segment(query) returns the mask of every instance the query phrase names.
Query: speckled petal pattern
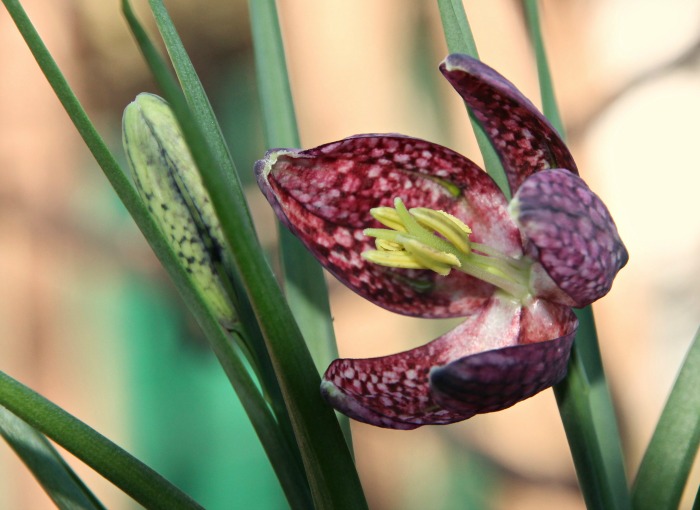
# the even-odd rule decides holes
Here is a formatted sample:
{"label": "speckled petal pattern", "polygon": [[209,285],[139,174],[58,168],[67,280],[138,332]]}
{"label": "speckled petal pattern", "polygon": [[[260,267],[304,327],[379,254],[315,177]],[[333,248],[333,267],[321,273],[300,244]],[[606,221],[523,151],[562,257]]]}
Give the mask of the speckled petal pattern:
{"label": "speckled petal pattern", "polygon": [[471,57],[460,54],[452,54],[447,57],[440,67],[441,71],[471,109],[496,149],[506,172],[511,190],[514,194],[526,178],[538,171],[550,168],[565,168],[577,174],[576,165],[567,147],[555,130],[547,120],[527,98],[509,81],[490,67]]}
{"label": "speckled petal pattern", "polygon": [[504,409],[534,395],[560,381],[566,375],[567,365],[578,322],[570,308],[538,300],[522,309],[519,338],[516,345],[465,357],[432,371],[431,378],[432,398],[445,408],[457,413],[470,414],[492,412]]}
{"label": "speckled petal pattern", "polygon": [[605,295],[610,289],[615,275],[628,261],[628,254],[620,238],[609,211],[597,195],[593,193],[583,180],[564,169],[555,169],[533,175],[525,181],[514,198],[511,209],[522,232],[537,248],[539,261],[559,288],[572,298],[576,307],[585,306]]}
{"label": "speckled petal pattern", "polygon": [[333,362],[324,376],[321,393],[332,406],[356,420],[387,428],[411,429],[428,424],[446,424],[467,419],[475,414],[504,409],[550,386],[563,378],[578,321],[569,308],[537,300],[525,308],[511,301],[494,298],[479,313],[472,316],[459,326],[425,346],[390,356],[368,359],[343,359]]}
{"label": "speckled petal pattern", "polygon": [[371,207],[392,206],[395,197],[401,197],[407,207],[427,207],[445,211],[459,218],[472,228],[471,240],[489,245],[516,257],[522,252],[520,235],[508,212],[505,199],[491,179],[471,161],[444,147],[421,140],[399,135],[360,135],[305,151],[272,150],[256,166],[257,181],[277,214],[330,272],[358,294],[387,309],[402,314],[425,317],[454,317],[466,315],[481,307],[494,291],[492,286],[456,270],[445,278],[426,270],[409,270],[383,267],[367,262],[360,256],[363,251],[374,248],[374,240],[361,233],[364,228],[382,226],[369,215]]}
{"label": "speckled petal pattern", "polygon": [[325,373],[322,394],[332,406],[356,420],[387,428],[411,429],[426,424],[445,424],[463,420],[472,416],[474,412],[453,412],[438,405],[432,397],[429,382],[431,370],[450,363],[457,359],[487,350],[500,349],[517,343],[521,311],[520,306],[512,301],[494,298],[478,313],[473,315],[453,330],[421,347],[389,356],[366,359],[342,359],[334,361]]}

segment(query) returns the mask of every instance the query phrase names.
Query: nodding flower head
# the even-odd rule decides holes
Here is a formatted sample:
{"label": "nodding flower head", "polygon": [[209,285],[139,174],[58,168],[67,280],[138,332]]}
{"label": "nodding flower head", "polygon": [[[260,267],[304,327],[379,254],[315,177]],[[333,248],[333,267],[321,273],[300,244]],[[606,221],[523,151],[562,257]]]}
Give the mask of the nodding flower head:
{"label": "nodding flower head", "polygon": [[500,156],[513,197],[510,202],[484,171],[467,158],[445,147],[423,140],[395,134],[362,134],[307,150],[274,149],[255,165],[258,183],[279,218],[335,277],[363,297],[393,312],[424,318],[467,317],[460,326],[419,348],[380,358],[334,360],[324,375],[321,392],[330,404],[354,419],[383,427],[409,429],[428,424],[446,424],[510,406],[562,380],[578,323],[570,307],[582,307],[605,295],[628,257],[608,209],[580,178],[570,152],[548,121],[510,82],[488,66],[466,55],[452,54],[441,64],[440,70],[471,109]]}

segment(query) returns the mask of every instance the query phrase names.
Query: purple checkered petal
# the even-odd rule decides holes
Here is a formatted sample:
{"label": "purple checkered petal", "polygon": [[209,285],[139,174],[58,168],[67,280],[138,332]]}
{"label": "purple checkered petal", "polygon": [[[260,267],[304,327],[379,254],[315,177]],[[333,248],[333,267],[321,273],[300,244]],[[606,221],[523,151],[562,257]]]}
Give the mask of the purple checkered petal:
{"label": "purple checkered petal", "polygon": [[[573,300],[573,306],[582,307],[604,296],[610,289],[615,275],[628,261],[628,254],[619,236],[614,222],[608,210],[598,196],[591,191],[584,181],[567,170],[555,169],[533,175],[525,181],[516,194],[511,205],[511,211],[522,232],[536,249],[534,254],[556,285]],[[536,291],[538,282],[534,281]]]}
{"label": "purple checkered petal", "polygon": [[472,57],[460,54],[452,54],[447,57],[440,67],[441,71],[471,109],[496,149],[506,172],[513,195],[527,177],[541,170],[552,168],[565,168],[577,174],[577,168],[568,149],[553,127],[537,109],[514,85],[493,69]]}
{"label": "purple checkered petal", "polygon": [[411,429],[428,424],[448,424],[471,417],[478,411],[454,411],[440,406],[432,396],[430,385],[430,371],[464,357],[517,344],[520,330],[521,306],[511,300],[493,298],[477,313],[469,317],[456,328],[427,344],[415,349],[384,357],[365,359],[340,359],[333,362],[326,371],[321,389],[323,397],[335,408],[354,419],[381,427],[401,429]]}
{"label": "purple checkered petal", "polygon": [[464,357],[445,366],[433,370],[430,375],[432,397],[438,404],[454,413],[473,414],[502,410],[534,395],[560,381],[566,375],[567,363],[578,323],[569,307],[538,300],[522,310],[519,337],[516,345]]}
{"label": "purple checkered petal", "polygon": [[399,135],[360,135],[304,151],[278,149],[268,152],[267,157],[256,164],[258,183],[278,216],[334,276],[363,297],[391,311],[420,317],[454,317],[467,315],[483,306],[493,293],[493,286],[457,271],[444,278],[430,271],[389,268],[367,262],[360,256],[363,251],[374,248],[374,240],[361,233],[365,228],[382,226],[370,216],[370,208],[393,205],[394,197],[401,197],[407,207],[426,207],[445,211],[459,218],[472,228],[471,241],[487,244],[511,256],[522,255],[521,236],[509,215],[505,198],[490,178],[472,162],[447,148],[425,141]]}

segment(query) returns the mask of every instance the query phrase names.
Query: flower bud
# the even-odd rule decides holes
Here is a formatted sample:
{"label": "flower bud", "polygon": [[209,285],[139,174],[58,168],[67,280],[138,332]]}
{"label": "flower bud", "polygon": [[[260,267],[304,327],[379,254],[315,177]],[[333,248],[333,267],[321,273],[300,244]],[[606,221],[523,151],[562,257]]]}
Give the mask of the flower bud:
{"label": "flower bud", "polygon": [[126,107],[123,117],[123,143],[136,188],[189,276],[192,283],[224,326],[231,326],[236,320],[235,310],[223,286],[219,272],[223,269],[224,243],[220,225],[174,114],[167,103],[161,98],[153,94],[141,93]]}

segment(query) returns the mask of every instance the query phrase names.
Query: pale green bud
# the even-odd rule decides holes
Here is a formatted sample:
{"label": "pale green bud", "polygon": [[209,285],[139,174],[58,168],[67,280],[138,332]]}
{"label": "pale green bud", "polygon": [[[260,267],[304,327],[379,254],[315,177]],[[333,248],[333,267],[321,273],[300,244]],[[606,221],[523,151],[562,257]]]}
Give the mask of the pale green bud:
{"label": "pale green bud", "polygon": [[161,98],[153,94],[141,93],[125,108],[123,119],[123,142],[136,187],[144,201],[189,275],[192,282],[224,326],[229,326],[236,321],[235,311],[225,291],[218,272],[222,267],[224,242],[219,223],[176,119],[168,104]]}

